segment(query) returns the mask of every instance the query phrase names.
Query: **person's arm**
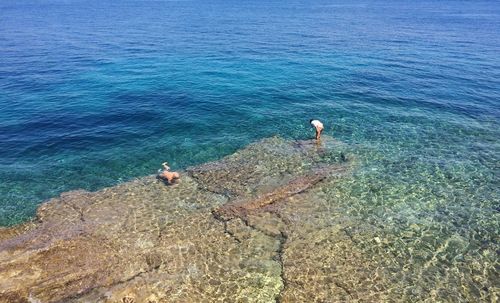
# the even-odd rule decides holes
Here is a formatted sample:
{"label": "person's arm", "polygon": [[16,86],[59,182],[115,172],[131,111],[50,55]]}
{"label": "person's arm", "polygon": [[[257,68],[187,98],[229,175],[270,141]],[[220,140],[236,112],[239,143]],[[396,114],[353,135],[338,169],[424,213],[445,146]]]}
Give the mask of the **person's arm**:
{"label": "person's arm", "polygon": [[162,163],[162,165],[165,170],[169,170],[170,168],[167,164],[167,162],[163,162],[165,163]]}

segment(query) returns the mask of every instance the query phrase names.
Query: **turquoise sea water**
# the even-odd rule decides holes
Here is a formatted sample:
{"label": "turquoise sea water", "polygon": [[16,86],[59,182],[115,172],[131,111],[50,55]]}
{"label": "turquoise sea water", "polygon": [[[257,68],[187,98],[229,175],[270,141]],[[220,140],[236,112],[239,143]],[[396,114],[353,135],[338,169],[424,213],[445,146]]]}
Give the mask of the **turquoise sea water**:
{"label": "turquoise sea water", "polygon": [[[497,1],[421,1],[417,3],[402,1],[321,1],[129,1],[112,3],[69,1],[24,2],[4,1],[0,4],[0,225],[11,225],[31,218],[40,202],[66,191],[79,188],[94,190],[155,172],[164,160],[177,169],[220,158],[258,139],[275,135],[291,139],[302,139],[314,136],[308,122],[313,116],[326,123],[325,133],[347,143],[361,164],[350,179],[327,191],[346,209],[346,213],[386,227],[389,232],[400,233],[413,224],[425,225],[436,239],[454,239],[458,248],[451,255],[482,256],[498,270],[500,189],[500,9]],[[490,281],[499,274],[485,265],[486,272],[479,276]],[[488,290],[478,289],[477,297]]]}

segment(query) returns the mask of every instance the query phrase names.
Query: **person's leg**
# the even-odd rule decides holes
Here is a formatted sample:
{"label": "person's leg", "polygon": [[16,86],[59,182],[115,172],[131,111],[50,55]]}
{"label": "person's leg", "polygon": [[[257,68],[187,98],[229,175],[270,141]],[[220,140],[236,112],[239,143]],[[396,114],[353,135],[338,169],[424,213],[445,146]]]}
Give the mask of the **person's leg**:
{"label": "person's leg", "polygon": [[321,129],[317,127],[314,129],[316,130],[316,134],[315,136],[316,140],[319,140],[321,132]]}
{"label": "person's leg", "polygon": [[168,183],[170,184],[174,184],[176,180],[180,179],[180,176],[178,172],[167,172],[166,175],[168,179]]}

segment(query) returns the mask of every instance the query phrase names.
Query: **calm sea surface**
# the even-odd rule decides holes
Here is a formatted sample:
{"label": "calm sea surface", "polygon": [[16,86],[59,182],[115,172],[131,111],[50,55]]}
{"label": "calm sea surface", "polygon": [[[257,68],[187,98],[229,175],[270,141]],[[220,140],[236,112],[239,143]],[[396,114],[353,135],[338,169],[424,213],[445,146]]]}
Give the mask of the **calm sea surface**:
{"label": "calm sea surface", "polygon": [[[95,190],[156,172],[161,162],[168,161],[175,170],[217,159],[261,138],[277,135],[290,139],[304,139],[314,135],[307,121],[314,117],[326,123],[325,133],[347,143],[361,164],[352,178],[331,191],[341,198],[351,215],[398,229],[413,223],[436,227],[435,237],[458,239],[481,260],[498,268],[500,205],[500,6],[498,1],[356,1],[232,1],[126,1],[102,3],[98,1],[1,1],[0,6],[0,225],[10,225],[30,218],[40,203],[65,191],[81,188]],[[499,272],[480,273],[488,287]]]}

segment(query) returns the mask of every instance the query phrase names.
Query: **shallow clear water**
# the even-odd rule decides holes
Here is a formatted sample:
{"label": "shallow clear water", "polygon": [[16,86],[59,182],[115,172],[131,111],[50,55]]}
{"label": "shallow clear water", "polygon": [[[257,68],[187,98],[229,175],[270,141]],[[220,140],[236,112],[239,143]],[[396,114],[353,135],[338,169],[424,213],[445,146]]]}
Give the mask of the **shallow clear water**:
{"label": "shallow clear water", "polygon": [[[479,256],[486,253],[498,267],[500,191],[500,7],[496,1],[426,1],[415,3],[400,1],[361,2],[353,4],[349,1],[265,1],[132,1],[117,3],[50,1],[46,3],[8,1],[0,3],[0,225],[9,225],[28,219],[42,201],[69,190],[79,188],[95,190],[156,172],[163,160],[178,169],[220,158],[258,139],[275,135],[300,140],[314,135],[307,122],[314,116],[326,123],[325,133],[347,143],[361,164],[350,178],[323,191],[344,209],[346,215],[381,225],[388,234],[398,236],[410,231],[412,224],[424,225],[437,246],[451,238]],[[418,252],[420,242],[412,244]],[[457,248],[452,255],[462,254]]]}

